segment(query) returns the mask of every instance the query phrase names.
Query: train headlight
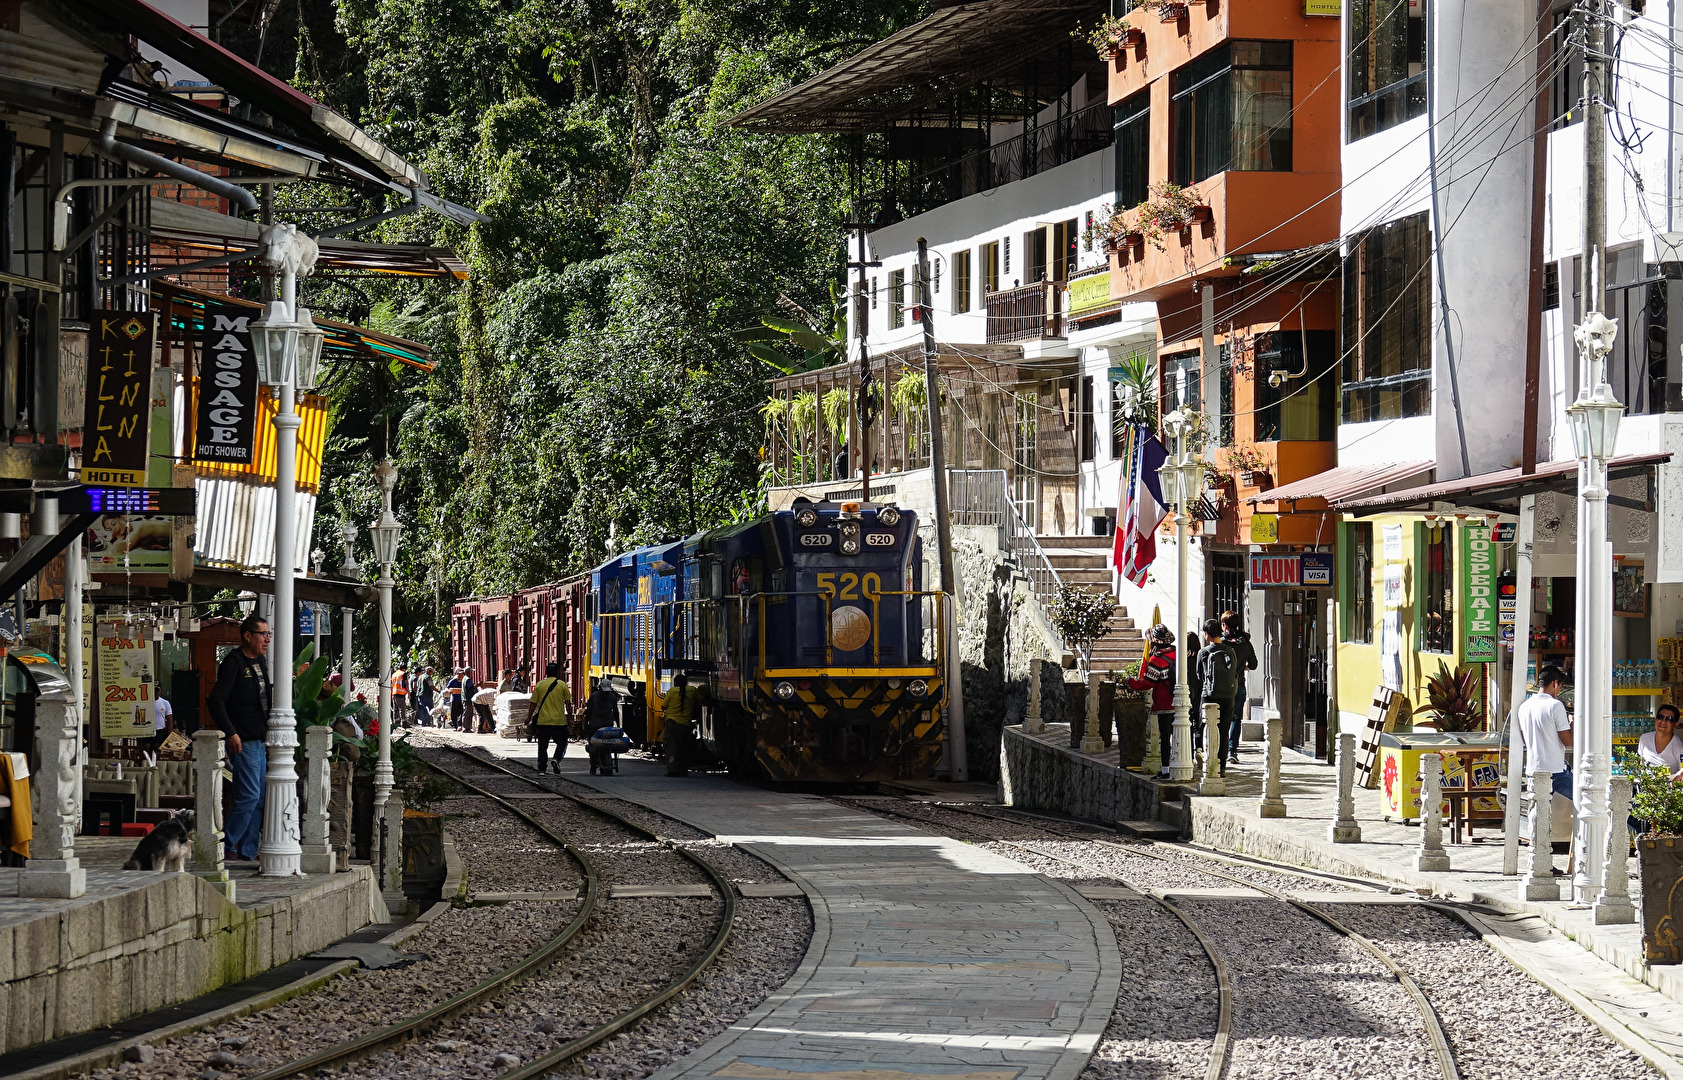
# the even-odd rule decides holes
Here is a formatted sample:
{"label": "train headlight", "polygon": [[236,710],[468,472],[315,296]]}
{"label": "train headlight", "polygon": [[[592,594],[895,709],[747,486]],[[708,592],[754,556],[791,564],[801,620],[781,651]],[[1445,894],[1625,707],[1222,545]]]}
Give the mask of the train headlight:
{"label": "train headlight", "polygon": [[809,507],[804,507],[795,513],[795,522],[803,528],[812,528],[818,523],[819,517],[817,511]]}
{"label": "train headlight", "polygon": [[896,525],[902,517],[900,513],[895,507],[889,506],[878,509],[877,516],[877,520],[879,524],[891,527]]}
{"label": "train headlight", "polygon": [[776,684],[773,691],[776,697],[783,701],[788,701],[793,699],[796,695],[796,689],[793,683],[787,681],[783,681]]}
{"label": "train headlight", "polygon": [[860,550],[860,544],[858,538],[846,538],[841,541],[840,549],[843,554],[852,555],[858,554]]}
{"label": "train headlight", "polygon": [[914,679],[908,685],[908,691],[912,696],[920,698],[927,696],[929,688],[927,682],[922,679]]}

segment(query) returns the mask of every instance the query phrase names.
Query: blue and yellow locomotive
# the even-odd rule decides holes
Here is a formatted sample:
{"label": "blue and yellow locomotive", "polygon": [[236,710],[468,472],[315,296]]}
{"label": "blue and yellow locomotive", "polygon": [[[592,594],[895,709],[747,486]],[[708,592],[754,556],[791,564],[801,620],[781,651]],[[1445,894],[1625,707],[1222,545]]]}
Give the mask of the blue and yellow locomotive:
{"label": "blue and yellow locomotive", "polygon": [[590,572],[585,614],[589,624],[591,686],[618,694],[624,725],[635,740],[657,743],[662,737],[661,699],[677,670],[710,689],[696,735],[707,749],[733,767],[783,781],[855,782],[928,777],[942,749],[941,709],[945,700],[945,610],[942,593],[922,590],[923,561],[914,512],[870,504],[801,502],[786,511],[619,555]]}

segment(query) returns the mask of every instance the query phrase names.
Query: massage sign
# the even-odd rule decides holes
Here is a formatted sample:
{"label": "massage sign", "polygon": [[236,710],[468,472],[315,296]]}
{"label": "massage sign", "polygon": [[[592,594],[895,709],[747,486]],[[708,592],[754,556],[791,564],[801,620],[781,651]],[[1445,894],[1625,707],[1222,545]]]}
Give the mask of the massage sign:
{"label": "massage sign", "polygon": [[121,487],[143,487],[147,484],[154,322],[154,313],[102,310],[92,312],[93,328],[85,399],[81,478],[84,484]]}
{"label": "massage sign", "polygon": [[249,324],[253,313],[230,305],[207,302],[204,316],[203,367],[196,413],[194,459],[227,464],[250,464],[254,459],[259,386]]}

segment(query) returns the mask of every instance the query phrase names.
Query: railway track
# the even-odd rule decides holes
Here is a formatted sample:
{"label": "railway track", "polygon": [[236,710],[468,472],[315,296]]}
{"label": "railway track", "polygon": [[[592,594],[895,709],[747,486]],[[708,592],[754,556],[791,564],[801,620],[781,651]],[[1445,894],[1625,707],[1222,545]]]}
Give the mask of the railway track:
{"label": "railway track", "polygon": [[[1095,835],[1093,829],[1066,830],[1050,827],[1058,822],[1011,813],[1000,813],[963,805],[922,803],[897,797],[870,798],[840,797],[836,800],[859,809],[930,826],[966,832],[979,841],[1013,848],[1040,859],[1049,859],[1122,884],[1148,898],[1176,917],[1197,940],[1214,969],[1218,990],[1218,1020],[1204,1080],[1224,1080],[1231,1062],[1235,980],[1229,967],[1208,934],[1184,908],[1139,882],[1131,881],[1111,869],[983,832],[979,827],[937,819],[939,814],[973,818],[1039,831],[1056,840],[1078,840],[1185,869],[1195,867],[1195,872],[1276,899],[1311,917],[1365,950],[1398,982],[1418,1010],[1443,1080],[1461,1080],[1461,1072],[1435,1009],[1412,977],[1378,944],[1327,913],[1257,879],[1256,872],[1245,878],[1214,867],[1223,860],[1178,848],[1175,855],[1165,854],[1160,843],[1148,840],[1124,844]],[[1271,866],[1261,872],[1317,880],[1330,880],[1316,875],[1291,873]],[[911,812],[901,808],[912,806],[933,810],[935,815]]]}
{"label": "railway track", "polygon": [[[543,1075],[621,1033],[681,993],[719,957],[731,935],[738,906],[729,880],[702,856],[665,841],[641,825],[610,810],[564,792],[556,792],[499,763],[453,747],[429,747],[428,765],[470,792],[491,801],[537,833],[549,845],[575,862],[580,873],[578,908],[566,924],[534,950],[471,987],[421,1011],[253,1074],[249,1080],[282,1080],[368,1069],[365,1059],[438,1032],[478,1009],[494,1008],[498,1000],[558,961],[570,946],[577,945],[594,920],[599,921],[610,890],[610,872],[585,849],[515,800],[490,789],[490,784],[510,778],[581,807],[590,814],[677,854],[699,870],[723,904],[716,927],[702,952],[675,977],[593,1027],[538,1056],[495,1074],[498,1080],[526,1080]],[[445,761],[453,755],[468,759],[473,769],[451,768]]]}

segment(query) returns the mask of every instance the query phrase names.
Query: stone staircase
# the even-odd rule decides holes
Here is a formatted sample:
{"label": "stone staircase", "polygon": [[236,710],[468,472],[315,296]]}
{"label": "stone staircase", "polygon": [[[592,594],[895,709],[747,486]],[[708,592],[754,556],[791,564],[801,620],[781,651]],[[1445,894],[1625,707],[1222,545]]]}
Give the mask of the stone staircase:
{"label": "stone staircase", "polygon": [[[1111,572],[1109,568],[1111,541],[1109,537],[1087,536],[1038,536],[1037,540],[1063,583],[1107,596],[1111,590]],[[1090,647],[1092,668],[1095,673],[1108,672],[1140,659],[1144,652],[1143,628],[1137,626],[1125,606],[1117,605],[1111,614],[1108,633]]]}

